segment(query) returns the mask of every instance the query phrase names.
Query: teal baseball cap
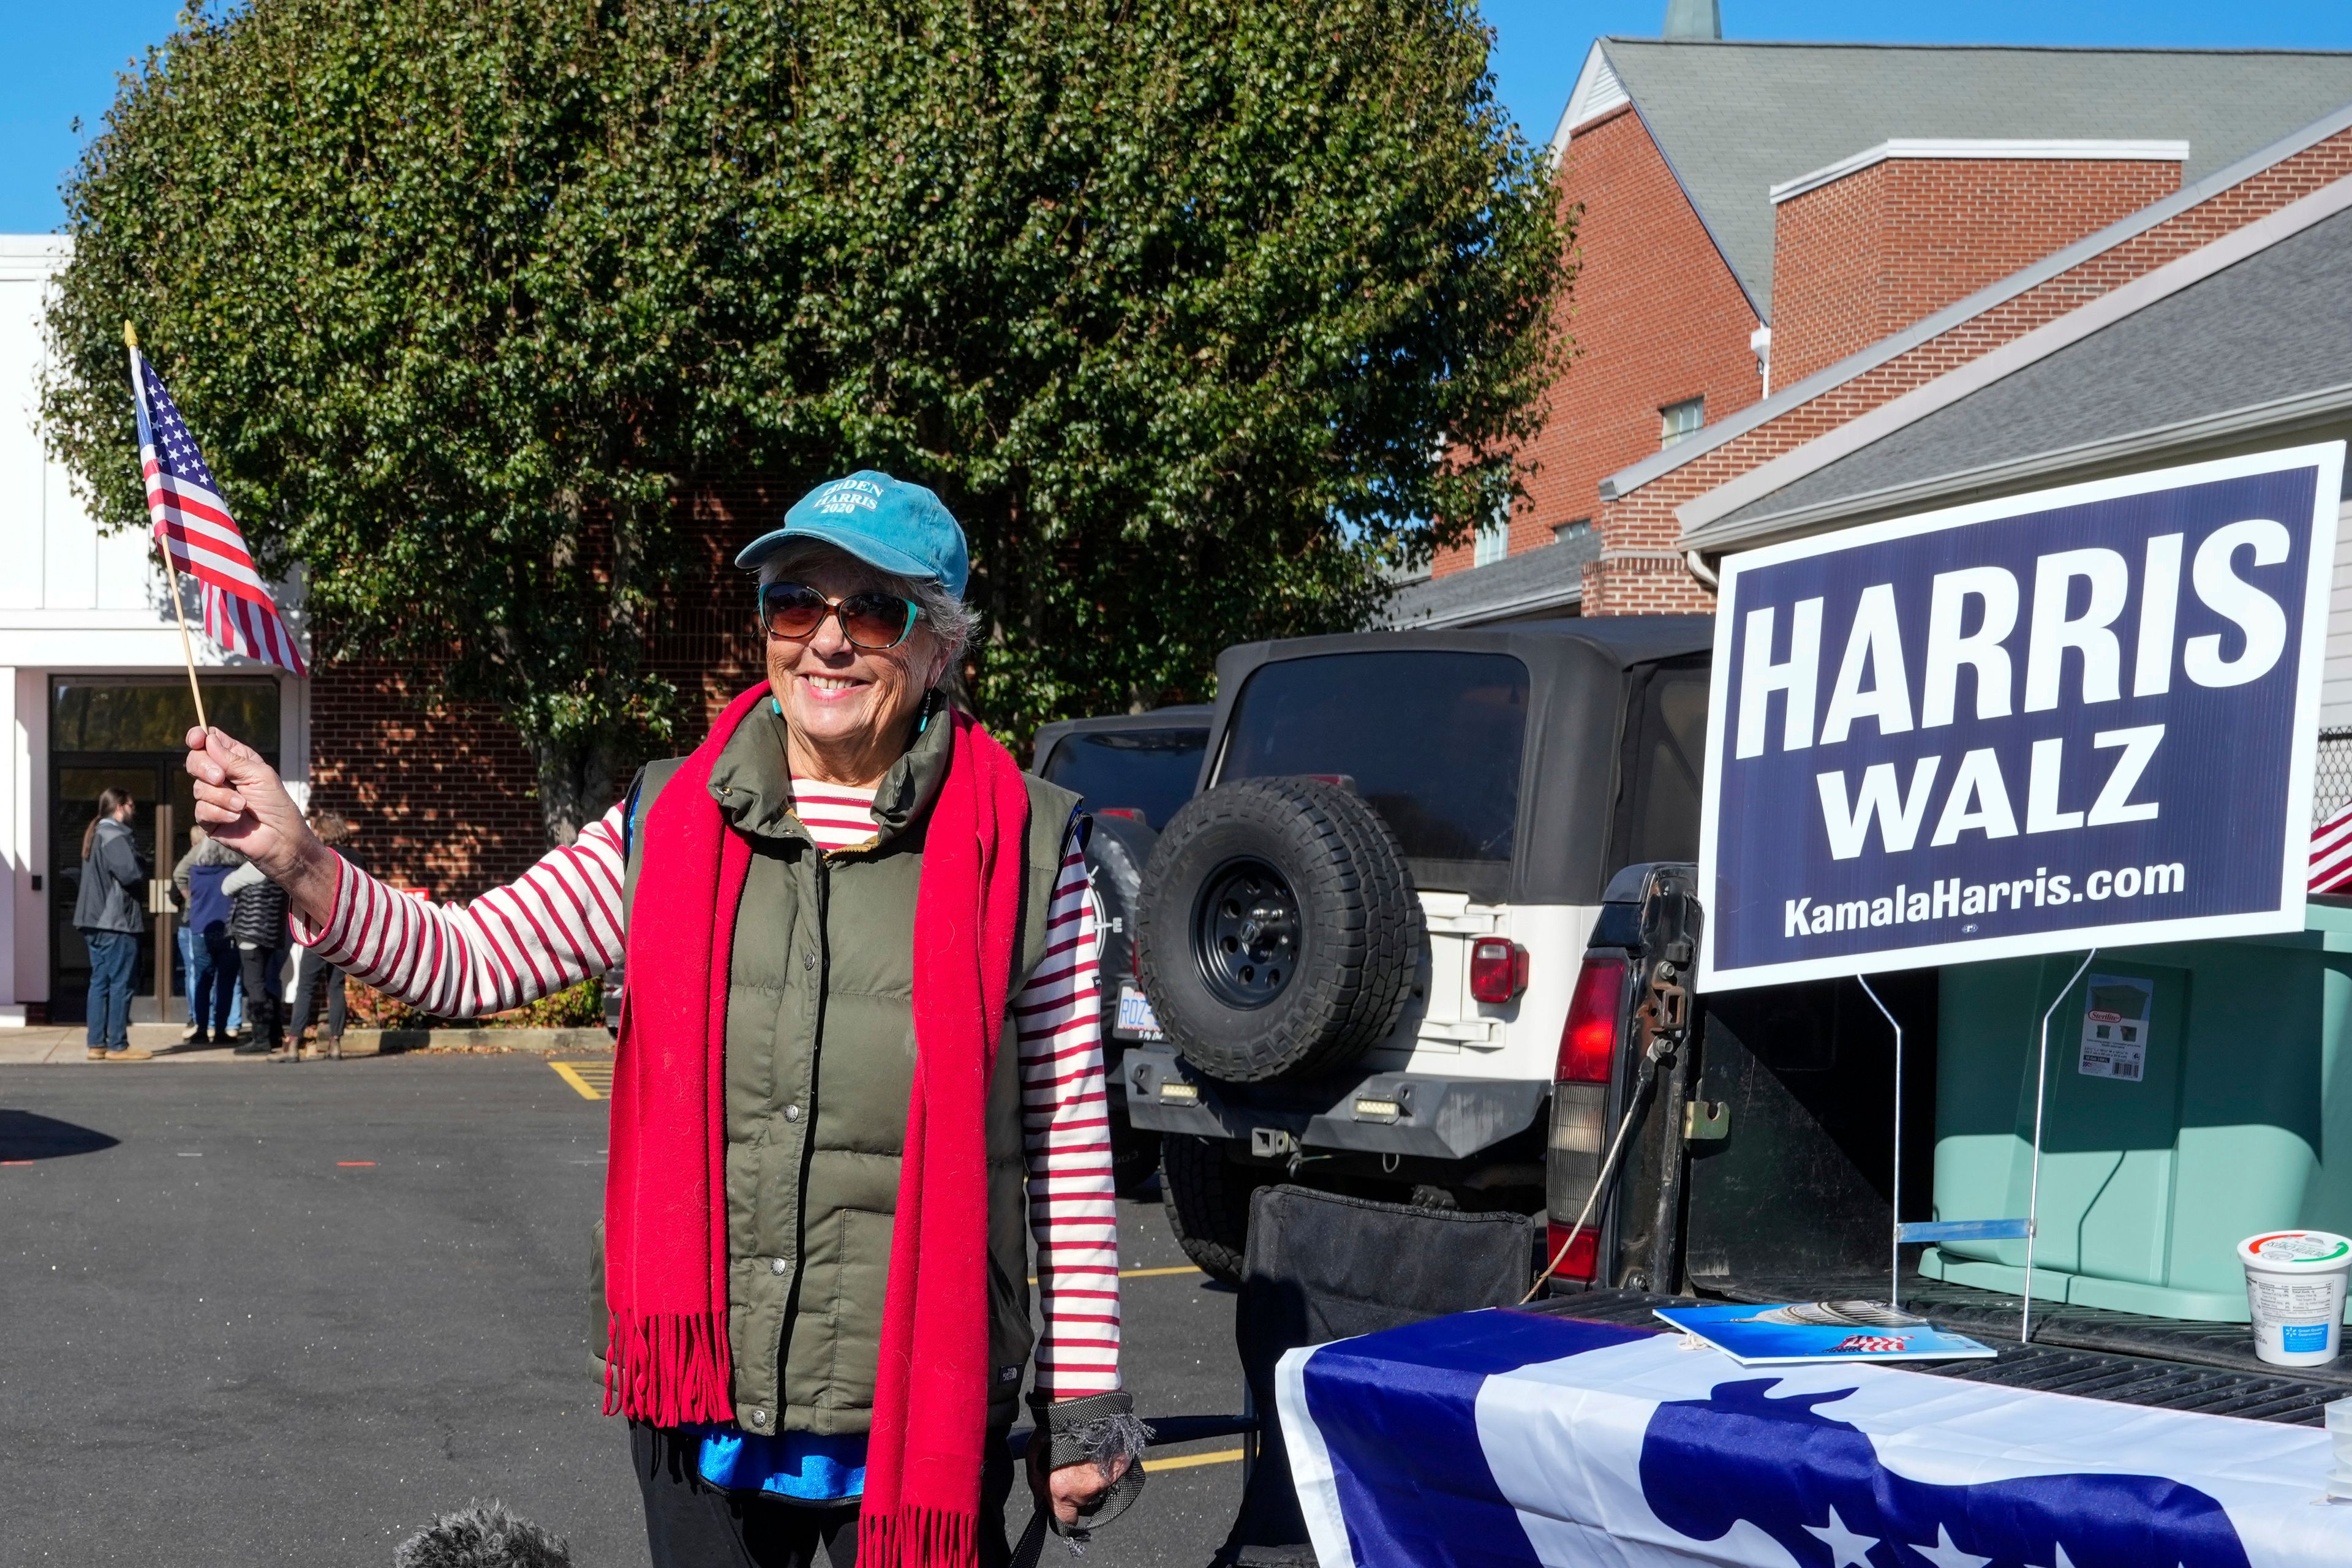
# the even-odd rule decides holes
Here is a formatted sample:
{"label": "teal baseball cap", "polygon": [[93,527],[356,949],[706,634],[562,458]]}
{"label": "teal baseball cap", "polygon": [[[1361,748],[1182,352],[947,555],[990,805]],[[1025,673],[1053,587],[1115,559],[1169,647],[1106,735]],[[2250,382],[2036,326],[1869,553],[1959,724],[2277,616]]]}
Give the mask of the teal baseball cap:
{"label": "teal baseball cap", "polygon": [[879,569],[908,579],[935,582],[960,600],[969,577],[968,546],[961,526],[932,490],[868,468],[816,486],[787,510],[782,526],[761,536],[737,554],[736,565],[749,570],[779,546],[796,539],[811,539],[833,545]]}

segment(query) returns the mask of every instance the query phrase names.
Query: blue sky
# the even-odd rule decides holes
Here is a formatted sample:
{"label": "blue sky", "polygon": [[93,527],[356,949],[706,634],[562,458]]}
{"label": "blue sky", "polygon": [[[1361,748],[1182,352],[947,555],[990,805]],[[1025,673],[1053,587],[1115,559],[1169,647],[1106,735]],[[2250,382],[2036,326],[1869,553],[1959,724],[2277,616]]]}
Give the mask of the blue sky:
{"label": "blue sky", "polygon": [[[2352,6],[2340,0],[2297,0],[2243,7],[2216,0],[1913,0],[1901,5],[1856,0],[1721,0],[1727,37],[1753,38],[2352,49]],[[112,97],[116,74],[144,47],[167,35],[178,10],[177,0],[103,0],[74,5],[49,0],[0,0],[0,57],[18,61],[0,111],[0,232],[47,232],[63,220],[57,188],[79,150],[73,120],[94,125]],[[1483,0],[1483,9],[1498,34],[1495,65],[1501,97],[1532,141],[1549,137],[1590,41],[1601,34],[1654,35],[1661,27],[1665,0]]]}

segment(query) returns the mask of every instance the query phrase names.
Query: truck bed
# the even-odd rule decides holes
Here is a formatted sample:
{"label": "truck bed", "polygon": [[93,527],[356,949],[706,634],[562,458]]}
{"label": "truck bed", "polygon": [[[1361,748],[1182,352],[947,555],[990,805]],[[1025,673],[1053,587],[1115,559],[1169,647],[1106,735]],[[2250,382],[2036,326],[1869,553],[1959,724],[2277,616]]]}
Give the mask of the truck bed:
{"label": "truck bed", "polygon": [[[1905,1280],[1903,1305],[1943,1328],[1976,1338],[1997,1350],[1995,1360],[1903,1363],[1904,1370],[2133,1405],[2319,1426],[2327,1403],[2352,1396],[2352,1364],[2293,1369],[2271,1366],[2255,1357],[2244,1325],[2182,1323],[2101,1310],[2038,1303],[2032,1344],[2016,1342],[2018,1298],[1915,1278]],[[1654,1324],[1654,1308],[1707,1304],[1700,1300],[1622,1289],[1605,1289],[1556,1296],[1528,1310],[1624,1326]],[[1748,1281],[1724,1288],[1720,1300],[1754,1303],[1885,1297],[1885,1277]]]}

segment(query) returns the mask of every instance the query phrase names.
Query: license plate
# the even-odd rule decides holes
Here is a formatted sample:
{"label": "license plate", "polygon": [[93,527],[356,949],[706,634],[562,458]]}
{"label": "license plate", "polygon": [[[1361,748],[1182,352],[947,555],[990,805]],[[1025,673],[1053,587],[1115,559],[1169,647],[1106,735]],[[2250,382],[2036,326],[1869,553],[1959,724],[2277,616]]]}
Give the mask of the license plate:
{"label": "license plate", "polygon": [[1114,1030],[1122,1037],[1129,1036],[1149,1040],[1158,1040],[1163,1037],[1153,1009],[1147,997],[1132,984],[1121,984]]}

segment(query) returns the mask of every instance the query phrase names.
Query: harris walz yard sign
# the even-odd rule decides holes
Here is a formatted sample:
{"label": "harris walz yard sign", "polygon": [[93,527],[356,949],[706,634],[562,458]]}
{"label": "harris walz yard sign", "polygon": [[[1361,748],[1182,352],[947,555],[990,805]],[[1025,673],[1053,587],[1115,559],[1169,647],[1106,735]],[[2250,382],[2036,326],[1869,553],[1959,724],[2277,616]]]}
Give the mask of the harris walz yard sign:
{"label": "harris walz yard sign", "polygon": [[1716,989],[2104,945],[2296,929],[2302,922],[2320,679],[2345,444],[2334,442],[2100,481],[1855,528],[1729,557],[1721,569],[1702,831],[1701,889],[1708,911],[1700,983]]}

